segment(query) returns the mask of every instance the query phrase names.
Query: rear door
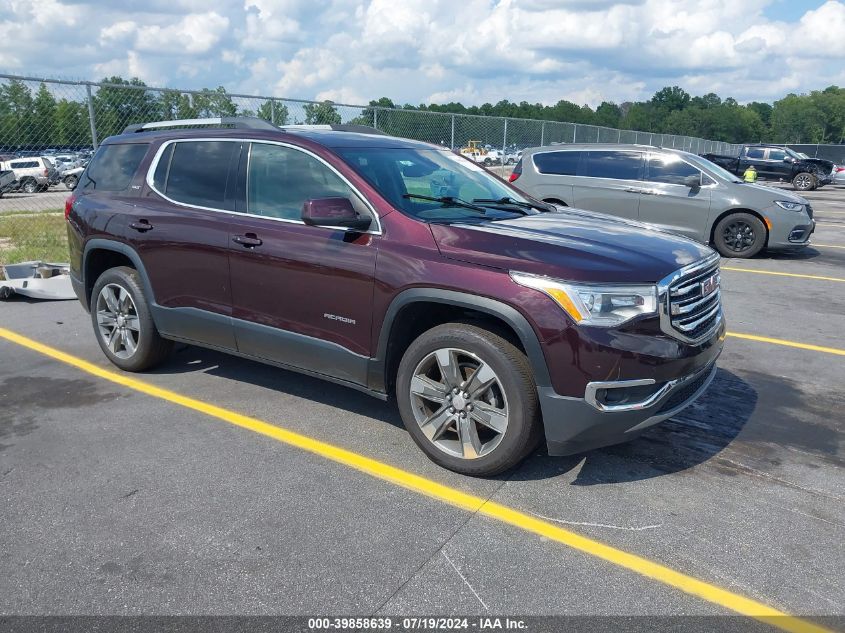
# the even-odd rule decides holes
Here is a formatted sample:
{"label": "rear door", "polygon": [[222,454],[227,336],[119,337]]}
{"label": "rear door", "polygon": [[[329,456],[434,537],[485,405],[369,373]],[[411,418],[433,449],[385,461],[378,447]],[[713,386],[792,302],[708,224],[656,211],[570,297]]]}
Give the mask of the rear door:
{"label": "rear door", "polygon": [[[240,180],[244,189],[242,214],[234,220],[229,241],[232,293],[238,350],[242,353],[359,384],[366,384],[367,361],[371,353],[372,306],[377,248],[380,234],[377,215],[347,180],[321,158],[299,147],[280,143],[252,142],[247,160],[242,161]],[[327,197],[347,197],[359,213],[373,216],[372,228],[364,234],[340,229],[304,225],[300,217],[305,200]]]}
{"label": "rear door", "polygon": [[793,164],[792,160],[787,161],[788,156],[785,150],[774,148],[767,149],[766,162],[767,176],[769,179],[778,178],[782,178],[790,181],[793,169]]}
{"label": "rear door", "polygon": [[205,140],[179,140],[166,142],[158,150],[147,181],[143,204],[138,206],[126,229],[130,242],[139,254],[149,276],[159,308],[155,316],[159,330],[171,336],[229,350],[235,350],[234,332],[231,323],[232,302],[228,262],[229,231],[234,204],[238,162],[242,145],[238,140],[209,139]]}
{"label": "rear door", "polygon": [[578,173],[579,177],[574,179],[573,194],[575,206],[581,208],[629,219],[638,219],[640,200],[643,189],[642,177],[644,152],[636,150],[584,150],[581,156]]}
{"label": "rear door", "polygon": [[[707,241],[708,237],[707,232],[712,188],[715,184],[697,168],[683,160],[679,155],[673,153],[651,152],[647,157],[643,191],[639,208],[639,216],[640,220],[699,241]],[[684,183],[688,177],[696,177],[699,187],[688,187]]]}

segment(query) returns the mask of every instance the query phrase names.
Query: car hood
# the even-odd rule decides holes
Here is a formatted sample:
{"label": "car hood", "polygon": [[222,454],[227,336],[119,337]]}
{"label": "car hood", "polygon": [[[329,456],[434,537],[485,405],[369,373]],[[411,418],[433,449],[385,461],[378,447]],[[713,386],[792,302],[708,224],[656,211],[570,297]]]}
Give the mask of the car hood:
{"label": "car hood", "polygon": [[714,252],[708,247],[688,239],[643,224],[576,209],[568,209],[507,220],[444,225],[432,224],[431,229],[440,250],[445,257],[480,265],[553,277],[572,281],[614,283],[654,283],[681,267],[702,259]]}
{"label": "car hood", "polygon": [[775,200],[795,202],[808,205],[807,199],[795,193],[785,189],[757,183],[730,183],[730,187],[727,191],[727,202],[734,205],[745,206],[756,206],[760,208],[771,206]]}

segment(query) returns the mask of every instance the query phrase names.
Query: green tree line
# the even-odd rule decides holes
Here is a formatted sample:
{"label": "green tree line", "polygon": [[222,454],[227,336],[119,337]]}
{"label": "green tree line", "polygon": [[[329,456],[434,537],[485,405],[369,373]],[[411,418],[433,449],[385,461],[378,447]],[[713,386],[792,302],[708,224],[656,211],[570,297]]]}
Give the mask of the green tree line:
{"label": "green tree line", "polygon": [[[453,134],[451,117],[430,117],[417,112],[452,113],[585,124],[625,130],[681,135],[734,143],[761,141],[797,143],[845,143],[845,89],[835,86],[801,95],[790,94],[772,104],[755,102],[742,105],[730,97],[724,99],[713,93],[695,97],[674,85],[659,90],[647,101],[616,103],[602,102],[596,109],[562,100],[553,105],[504,100],[471,107],[455,102],[443,104],[399,105],[386,96],[374,101],[349,123],[371,124],[394,134],[444,143]],[[148,121],[223,116],[257,116],[280,125],[288,123],[340,123],[343,119],[335,106],[329,102],[304,105],[302,120],[292,120],[288,107],[283,102],[267,100],[243,108],[221,87],[191,93],[145,90],[145,84],[137,78],[127,80],[117,76],[104,79],[108,86],[93,89],[91,101],[99,139],[118,133],[128,124]],[[52,91],[42,82],[34,93],[27,83],[12,79],[0,85],[0,148],[38,148],[91,145],[88,104],[82,86],[61,86]],[[494,139],[504,138],[504,122],[499,119],[460,119],[455,134],[456,142],[471,138]],[[509,120],[508,138],[515,139],[537,133],[525,123]],[[75,98],[55,97],[65,88],[78,94]],[[550,135],[544,141],[568,140]]]}
{"label": "green tree line", "polygon": [[[616,103],[604,101],[596,109],[562,100],[553,105],[503,100],[495,104],[486,103],[479,106],[465,106],[457,101],[444,104],[398,105],[386,96],[370,102],[371,107],[379,107],[380,116],[384,119],[381,108],[396,110],[412,110],[577,123],[627,130],[688,136],[731,143],[762,141],[794,143],[845,143],[845,89],[834,86],[802,95],[790,94],[772,104],[757,102],[741,105],[731,97],[723,99],[714,93],[693,97],[677,86],[660,89],[648,101]],[[371,121],[373,114],[365,111],[364,116]]]}

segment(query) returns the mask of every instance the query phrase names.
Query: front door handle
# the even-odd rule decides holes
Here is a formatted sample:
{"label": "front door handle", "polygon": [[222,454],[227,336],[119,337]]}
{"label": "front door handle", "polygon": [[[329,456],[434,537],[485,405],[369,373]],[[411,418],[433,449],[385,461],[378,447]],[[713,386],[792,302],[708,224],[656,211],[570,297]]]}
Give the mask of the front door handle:
{"label": "front door handle", "polygon": [[128,225],[133,229],[142,233],[153,229],[153,225],[149,223],[147,219],[140,219],[140,220],[132,222]]}
{"label": "front door handle", "polygon": [[253,248],[262,245],[264,242],[253,233],[248,233],[244,235],[237,235],[233,236],[232,240],[236,243],[241,245],[246,248]]}
{"label": "front door handle", "polygon": [[645,193],[645,191],[641,189],[635,188],[627,188],[623,191],[630,193]]}

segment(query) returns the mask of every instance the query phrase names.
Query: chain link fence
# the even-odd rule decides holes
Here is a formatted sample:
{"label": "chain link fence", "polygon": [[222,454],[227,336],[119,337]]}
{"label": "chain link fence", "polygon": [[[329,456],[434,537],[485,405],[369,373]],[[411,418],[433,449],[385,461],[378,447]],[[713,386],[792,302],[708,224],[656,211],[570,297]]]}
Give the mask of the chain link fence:
{"label": "chain link fence", "polygon": [[501,150],[506,160],[523,148],[558,143],[620,143],[658,145],[699,153],[737,154],[739,146],[691,137],[648,133],[572,123],[444,113],[407,109],[396,109],[228,93],[221,89],[196,91],[152,88],[131,83],[117,84],[54,80],[0,74],[0,264],[37,259],[64,262],[67,258],[66,233],[62,214],[64,202],[96,147],[106,137],[120,133],[129,124],[153,121],[228,116],[256,116],[280,126],[296,124],[359,124],[371,126],[392,135],[440,144],[456,151],[474,141],[478,146]]}

